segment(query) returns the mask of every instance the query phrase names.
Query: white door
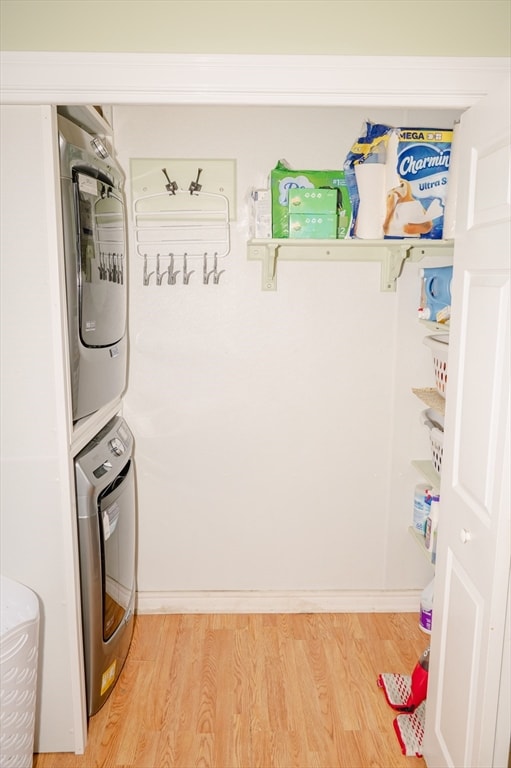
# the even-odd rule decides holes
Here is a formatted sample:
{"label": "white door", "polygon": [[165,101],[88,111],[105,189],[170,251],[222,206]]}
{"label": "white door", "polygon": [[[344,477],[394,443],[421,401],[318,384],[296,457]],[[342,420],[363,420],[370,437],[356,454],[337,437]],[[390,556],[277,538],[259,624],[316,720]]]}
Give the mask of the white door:
{"label": "white door", "polygon": [[[507,767],[510,741],[495,735],[505,696],[499,690],[503,657],[510,652],[504,637],[510,563],[510,232],[510,82],[463,114],[459,132],[459,181],[455,244],[452,320],[449,351],[446,416],[433,627],[424,752],[428,767],[476,768]],[[505,690],[509,691],[509,680],[504,680]]]}

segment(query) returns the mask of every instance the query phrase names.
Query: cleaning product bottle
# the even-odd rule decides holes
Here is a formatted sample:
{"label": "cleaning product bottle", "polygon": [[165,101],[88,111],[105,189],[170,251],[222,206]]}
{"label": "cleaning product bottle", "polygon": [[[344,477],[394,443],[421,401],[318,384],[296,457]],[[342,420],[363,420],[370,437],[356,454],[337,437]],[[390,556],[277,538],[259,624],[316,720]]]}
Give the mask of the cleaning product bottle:
{"label": "cleaning product bottle", "polygon": [[419,628],[427,634],[431,633],[433,613],[434,580],[434,579],[423,589],[420,600],[419,623]]}
{"label": "cleaning product bottle", "polygon": [[430,508],[429,500],[432,493],[431,486],[424,484],[417,484],[414,490],[413,517],[413,528],[424,536],[426,523],[429,514]]}
{"label": "cleaning product bottle", "polygon": [[428,647],[423,653],[419,659],[411,675],[410,694],[405,705],[409,711],[413,711],[420,704],[426,699],[427,691],[429,668],[429,660],[430,648]]}
{"label": "cleaning product bottle", "polygon": [[443,267],[425,268],[420,271],[420,275],[423,282],[425,305],[420,307],[419,314],[422,319],[436,321],[438,320],[437,314],[443,313],[451,304],[451,289],[453,270],[452,265]]}

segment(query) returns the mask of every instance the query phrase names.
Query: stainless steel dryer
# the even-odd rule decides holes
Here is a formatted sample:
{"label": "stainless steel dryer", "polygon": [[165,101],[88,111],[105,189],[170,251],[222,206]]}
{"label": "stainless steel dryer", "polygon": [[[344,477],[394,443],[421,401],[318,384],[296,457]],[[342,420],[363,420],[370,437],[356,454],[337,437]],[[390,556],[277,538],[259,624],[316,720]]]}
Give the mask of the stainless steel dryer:
{"label": "stainless steel dryer", "polygon": [[75,471],[77,504],[84,649],[88,714],[92,715],[99,710],[110,694],[125,662],[132,636],[134,619],[136,540],[136,505],[133,437],[125,421],[117,415],[99,432],[75,458]]}
{"label": "stainless steel dryer", "polygon": [[96,411],[122,394],[126,383],[127,351],[127,290],[125,201],[123,189],[124,179],[122,172],[99,138],[91,135],[65,117],[58,115],[61,188],[71,377],[73,420],[76,421]]}

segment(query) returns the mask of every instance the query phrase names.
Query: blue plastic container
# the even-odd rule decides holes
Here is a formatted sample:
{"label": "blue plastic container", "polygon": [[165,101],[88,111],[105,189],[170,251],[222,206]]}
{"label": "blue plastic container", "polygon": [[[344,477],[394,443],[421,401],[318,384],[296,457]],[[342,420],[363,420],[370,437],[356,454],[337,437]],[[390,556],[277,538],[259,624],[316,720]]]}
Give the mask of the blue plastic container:
{"label": "blue plastic container", "polygon": [[422,309],[422,315],[423,319],[436,321],[438,313],[451,305],[451,287],[453,271],[453,266],[426,268],[421,270],[421,277],[423,281],[423,292],[425,305]]}

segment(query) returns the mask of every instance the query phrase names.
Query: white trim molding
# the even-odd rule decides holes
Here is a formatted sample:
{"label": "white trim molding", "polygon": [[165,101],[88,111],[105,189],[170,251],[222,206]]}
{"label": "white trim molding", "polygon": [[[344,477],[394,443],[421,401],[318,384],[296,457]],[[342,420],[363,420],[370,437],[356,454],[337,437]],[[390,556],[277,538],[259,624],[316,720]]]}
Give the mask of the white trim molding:
{"label": "white trim molding", "polygon": [[171,614],[204,613],[208,614],[221,613],[225,614],[264,613],[367,613],[383,612],[396,613],[419,612],[420,590],[379,590],[345,591],[341,590],[313,591],[296,591],[143,591],[137,593],[136,610],[137,614]]}
{"label": "white trim molding", "polygon": [[179,104],[363,106],[436,108],[468,108],[487,93],[510,68],[510,58],[450,57],[395,57],[298,55],[236,55],[44,52],[14,52],[0,53],[1,80],[0,101],[6,104]]}

